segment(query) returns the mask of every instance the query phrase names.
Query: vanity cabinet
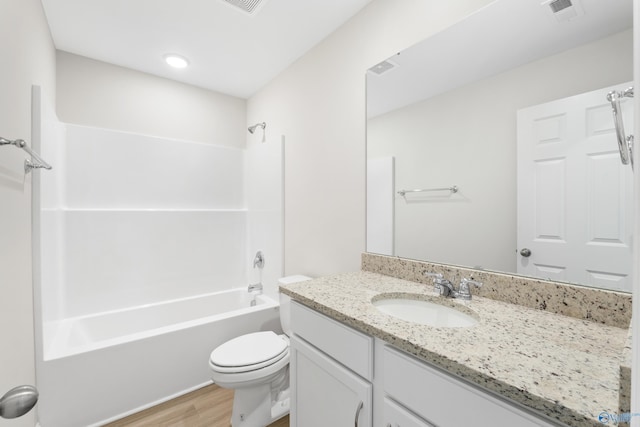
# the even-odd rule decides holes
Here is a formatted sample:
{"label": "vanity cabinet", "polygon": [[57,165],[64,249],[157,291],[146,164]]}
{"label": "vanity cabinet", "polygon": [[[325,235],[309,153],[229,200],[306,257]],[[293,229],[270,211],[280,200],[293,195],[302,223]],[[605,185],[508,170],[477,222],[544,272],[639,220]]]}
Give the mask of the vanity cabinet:
{"label": "vanity cabinet", "polygon": [[362,427],[371,427],[372,391],[372,384],[366,381],[302,340],[294,337],[292,341],[291,364],[291,380],[294,385],[292,397],[292,408],[290,416],[290,426],[295,427],[355,426]]}
{"label": "vanity cabinet", "polygon": [[374,339],[294,302],[291,309],[293,335],[291,339],[290,353],[291,406],[290,427],[316,427],[339,426],[372,427],[372,416],[373,386],[371,382],[373,363],[372,352]]}
{"label": "vanity cabinet", "polygon": [[290,348],[291,400],[290,426],[297,427],[355,426],[360,427],[458,427],[463,426],[486,427],[504,426],[533,427],[551,427],[555,425],[529,413],[510,403],[490,394],[387,344],[383,340],[373,338],[298,303],[292,301],[291,314],[292,335]]}
{"label": "vanity cabinet", "polygon": [[435,427],[434,425],[430,424],[414,415],[406,409],[389,398],[385,396],[384,402],[382,426],[387,427]]}
{"label": "vanity cabinet", "polygon": [[[554,425],[488,393],[455,378],[448,374],[388,345],[377,346],[376,350],[383,348],[381,357],[383,384],[385,399],[392,399],[429,422],[425,424],[397,423],[400,427],[411,426],[455,427],[464,426],[487,427],[502,426],[535,427],[550,427]],[[397,427],[392,422],[391,427]]]}

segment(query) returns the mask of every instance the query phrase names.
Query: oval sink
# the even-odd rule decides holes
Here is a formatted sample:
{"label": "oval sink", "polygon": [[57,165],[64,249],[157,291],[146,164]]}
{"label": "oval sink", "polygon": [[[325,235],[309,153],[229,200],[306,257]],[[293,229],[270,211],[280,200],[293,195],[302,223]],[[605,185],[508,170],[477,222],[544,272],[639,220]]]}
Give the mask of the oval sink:
{"label": "oval sink", "polygon": [[371,303],[380,311],[388,315],[407,321],[434,327],[448,327],[457,328],[474,326],[478,323],[478,319],[471,315],[454,308],[428,301],[408,298],[382,298]]}

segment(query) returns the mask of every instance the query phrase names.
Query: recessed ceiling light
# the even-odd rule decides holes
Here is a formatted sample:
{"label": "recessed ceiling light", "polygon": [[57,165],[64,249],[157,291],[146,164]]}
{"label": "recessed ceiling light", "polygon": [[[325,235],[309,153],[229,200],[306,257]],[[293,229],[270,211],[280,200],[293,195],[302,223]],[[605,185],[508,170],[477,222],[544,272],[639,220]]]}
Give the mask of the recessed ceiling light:
{"label": "recessed ceiling light", "polygon": [[189,65],[189,61],[184,57],[176,54],[168,54],[164,55],[165,62],[169,65],[175,68],[185,68]]}

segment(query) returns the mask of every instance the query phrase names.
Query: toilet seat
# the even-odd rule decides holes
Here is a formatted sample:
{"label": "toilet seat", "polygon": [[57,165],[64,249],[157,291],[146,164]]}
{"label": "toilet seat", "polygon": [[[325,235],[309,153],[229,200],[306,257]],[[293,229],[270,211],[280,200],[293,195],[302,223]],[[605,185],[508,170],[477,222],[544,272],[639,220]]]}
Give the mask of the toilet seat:
{"label": "toilet seat", "polygon": [[209,362],[209,366],[211,370],[211,377],[214,383],[224,388],[231,388],[236,389],[256,387],[260,385],[269,383],[279,376],[286,375],[290,358],[287,350],[284,357],[273,363],[262,368],[253,370],[249,370],[242,372],[229,373],[217,371],[218,367]]}
{"label": "toilet seat", "polygon": [[265,331],[243,335],[233,339],[221,345],[212,352],[210,358],[210,366],[212,370],[222,373],[240,373],[257,370],[274,364],[289,355],[289,342],[285,337],[277,335],[271,331]]}

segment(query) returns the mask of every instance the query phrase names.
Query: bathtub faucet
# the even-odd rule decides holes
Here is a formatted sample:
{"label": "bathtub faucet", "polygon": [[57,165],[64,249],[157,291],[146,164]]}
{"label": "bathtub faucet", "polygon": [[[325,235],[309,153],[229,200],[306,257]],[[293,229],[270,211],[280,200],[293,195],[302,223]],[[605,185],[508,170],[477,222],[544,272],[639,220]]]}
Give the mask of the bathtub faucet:
{"label": "bathtub faucet", "polygon": [[251,293],[262,293],[263,287],[262,283],[258,282],[260,283],[252,284],[251,283],[248,287],[248,292]]}

